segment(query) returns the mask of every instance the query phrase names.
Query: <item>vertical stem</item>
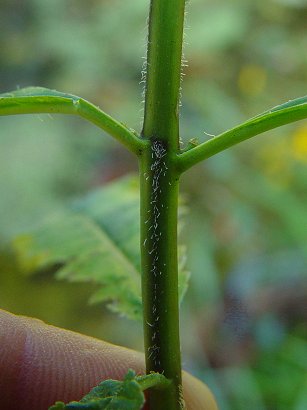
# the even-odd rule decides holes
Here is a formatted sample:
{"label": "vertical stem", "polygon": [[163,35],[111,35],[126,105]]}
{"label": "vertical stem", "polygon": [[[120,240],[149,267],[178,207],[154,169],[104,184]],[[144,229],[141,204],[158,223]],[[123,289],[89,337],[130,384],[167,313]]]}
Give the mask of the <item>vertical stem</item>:
{"label": "vertical stem", "polygon": [[169,150],[178,150],[179,146],[179,95],[181,72],[181,65],[184,17],[185,0],[151,0],[150,9],[147,60],[147,68],[144,123],[142,135],[146,138],[155,138],[167,141]]}
{"label": "vertical stem", "polygon": [[173,410],[182,409],[181,400],[181,368],[179,330],[178,281],[177,228],[178,177],[172,170],[166,152],[161,141],[155,141],[152,146],[151,151],[147,151],[143,156],[141,162],[141,236],[142,272],[142,289],[144,316],[144,331],[146,364],[147,372],[153,371],[162,373],[173,382],[161,392],[153,390],[150,394],[150,410]]}
{"label": "vertical stem", "polygon": [[147,372],[154,371],[162,373],[173,382],[163,390],[152,389],[150,393],[150,410],[180,410],[185,408],[182,397],[179,328],[177,235],[178,187],[179,175],[173,161],[179,148],[179,123],[178,116],[184,12],[185,0],[151,0],[149,22],[149,28],[144,123],[142,137],[149,141],[140,158],[141,200],[141,247],[142,269],[142,290],[144,314],[144,330],[146,365]]}

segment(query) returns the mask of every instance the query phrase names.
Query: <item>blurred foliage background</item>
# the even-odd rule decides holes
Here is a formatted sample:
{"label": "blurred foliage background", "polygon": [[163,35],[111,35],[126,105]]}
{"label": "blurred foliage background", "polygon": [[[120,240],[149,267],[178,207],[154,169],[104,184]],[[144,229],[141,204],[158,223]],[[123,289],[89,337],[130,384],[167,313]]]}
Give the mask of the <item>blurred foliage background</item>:
{"label": "blurred foliage background", "polygon": [[[181,236],[188,248],[188,266],[192,273],[188,292],[182,306],[182,346],[184,367],[206,382],[216,394],[221,410],[303,410],[307,408],[307,264],[307,124],[301,122],[265,134],[223,153],[197,166],[182,178],[182,191],[189,208],[186,226]],[[0,307],[16,313],[38,317],[50,323],[142,350],[142,330],[140,325],[114,316],[101,305],[90,306],[86,303],[93,287],[55,281],[49,273],[28,278],[20,270],[8,243],[17,234],[26,231],[54,207],[64,207],[69,200],[125,174],[138,171],[136,161],[123,149],[97,129],[77,118],[36,116],[1,117],[0,140],[0,245]],[[191,0],[188,9],[185,34],[185,56],[187,60],[182,93],[181,130],[183,143],[196,136],[201,141],[273,106],[306,93],[307,69],[307,38],[306,29],[307,7],[305,0],[237,0],[231,1]],[[39,85],[81,95],[131,127],[140,130],[142,118],[142,88],[140,84],[147,32],[146,21],[149,2],[144,0],[129,2],[122,0],[27,0],[0,0],[0,92],[32,85]]]}

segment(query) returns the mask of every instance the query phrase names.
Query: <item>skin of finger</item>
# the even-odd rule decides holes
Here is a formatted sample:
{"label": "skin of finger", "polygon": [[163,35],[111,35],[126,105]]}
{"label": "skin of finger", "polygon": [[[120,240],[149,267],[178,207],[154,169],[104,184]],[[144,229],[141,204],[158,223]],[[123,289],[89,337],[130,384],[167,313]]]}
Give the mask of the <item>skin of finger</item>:
{"label": "skin of finger", "polygon": [[[140,374],[144,373],[144,358],[142,354],[132,350],[110,344],[81,334],[47,325],[40,320],[19,316],[0,310],[0,380],[1,406],[7,410],[20,410],[21,406],[23,410],[45,410],[56,401],[68,402],[72,400],[78,400],[92,388],[105,378],[122,379],[130,367]],[[185,372],[183,376],[183,388],[188,410],[218,410],[213,397],[207,387],[201,382]]]}

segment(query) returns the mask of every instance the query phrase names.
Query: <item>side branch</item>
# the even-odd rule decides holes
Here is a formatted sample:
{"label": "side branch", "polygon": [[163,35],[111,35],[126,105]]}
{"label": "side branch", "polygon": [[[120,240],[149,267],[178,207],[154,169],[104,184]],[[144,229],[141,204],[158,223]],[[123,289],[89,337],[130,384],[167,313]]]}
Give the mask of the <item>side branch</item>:
{"label": "side branch", "polygon": [[176,164],[177,162],[177,168],[181,173],[187,170],[191,167],[199,162],[225,150],[226,149],[252,137],[281,126],[307,118],[307,97],[302,97],[278,106],[243,123],[189,150],[177,155]]}
{"label": "side branch", "polygon": [[36,113],[65,114],[77,115],[85,119],[94,124],[126,146],[129,150],[137,155],[140,155],[146,143],[138,137],[136,133],[104,112],[94,105],[87,101],[79,97],[69,94],[59,92],[40,87],[30,87],[15,91],[11,93],[0,94],[0,116],[9,115]]}

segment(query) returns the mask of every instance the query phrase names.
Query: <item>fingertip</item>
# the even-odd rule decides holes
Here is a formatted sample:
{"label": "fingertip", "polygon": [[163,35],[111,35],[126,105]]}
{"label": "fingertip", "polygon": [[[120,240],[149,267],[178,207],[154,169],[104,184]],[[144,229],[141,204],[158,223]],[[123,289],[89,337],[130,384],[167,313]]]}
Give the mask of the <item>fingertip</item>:
{"label": "fingertip", "polygon": [[5,398],[1,403],[6,410],[20,409],[21,402],[23,410],[45,410],[56,401],[68,402],[72,400],[78,400],[92,388],[104,379],[112,378],[117,379],[123,378],[129,368],[133,368],[137,372],[142,373],[144,369],[143,356],[131,350],[123,348],[89,337],[73,332],[48,325],[38,320],[14,315],[0,310],[0,338],[1,346],[0,369],[0,391],[5,393]]}
{"label": "fingertip", "polygon": [[218,410],[217,404],[213,395],[209,388],[201,381],[190,374],[183,372],[183,389],[185,400],[187,404],[188,410]]}
{"label": "fingertip", "polygon": [[[20,410],[21,406],[23,410],[45,410],[56,401],[68,402],[74,400],[78,400],[103,380],[112,378],[119,380],[123,378],[130,367],[138,373],[144,373],[144,358],[143,354],[70,331],[50,326],[39,320],[16,315],[0,310],[0,379],[1,407],[7,410]],[[212,394],[207,386],[189,374],[183,372],[183,391],[188,410],[218,410]]]}
{"label": "fingertip", "polygon": [[26,338],[26,334],[24,330],[21,326],[16,326],[15,320],[15,316],[0,310],[0,345],[1,349],[0,362],[0,380],[1,402],[4,408],[10,408],[11,398],[15,396],[17,388],[16,384],[20,371],[20,367],[23,355],[23,348]]}

